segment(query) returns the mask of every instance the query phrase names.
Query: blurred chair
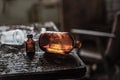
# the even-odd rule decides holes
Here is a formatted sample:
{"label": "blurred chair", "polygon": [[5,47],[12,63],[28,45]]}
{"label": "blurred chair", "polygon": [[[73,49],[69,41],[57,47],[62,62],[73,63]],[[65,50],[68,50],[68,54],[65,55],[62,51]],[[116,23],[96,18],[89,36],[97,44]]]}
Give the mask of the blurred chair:
{"label": "blurred chair", "polygon": [[[101,52],[97,54],[96,53],[94,54],[93,52],[89,51],[85,51],[82,49],[78,52],[80,57],[82,57],[82,59],[88,62],[91,62],[93,64],[103,64],[103,66],[104,70],[101,71],[104,71],[105,69],[105,73],[106,71],[109,75],[110,71],[109,70],[110,66],[113,66],[114,64],[113,65],[109,65],[109,63],[114,63],[116,62],[113,62],[118,60],[120,56],[119,51],[120,53],[120,12],[117,12],[114,16],[114,20],[111,33],[102,32],[96,31],[85,30],[77,29],[71,29],[71,33],[76,36],[78,37],[83,36],[91,37],[89,36],[97,37],[95,41],[97,41],[99,45],[100,46],[97,48],[101,48],[102,47],[101,45],[100,47],[101,43],[99,43],[101,38],[106,38],[108,39],[107,42],[105,49],[99,51]],[[95,66],[92,68],[96,68]],[[116,59],[117,57],[117,60]]]}

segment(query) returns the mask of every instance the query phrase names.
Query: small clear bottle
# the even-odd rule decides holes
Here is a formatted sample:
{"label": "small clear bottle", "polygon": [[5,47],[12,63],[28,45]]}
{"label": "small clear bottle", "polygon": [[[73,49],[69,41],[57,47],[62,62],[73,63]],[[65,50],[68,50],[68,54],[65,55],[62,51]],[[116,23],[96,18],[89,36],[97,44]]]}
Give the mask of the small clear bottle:
{"label": "small clear bottle", "polygon": [[32,34],[28,34],[30,35],[27,35],[27,39],[28,38],[26,42],[26,52],[27,56],[31,61],[34,57],[35,53],[35,43],[33,39],[33,35]]}

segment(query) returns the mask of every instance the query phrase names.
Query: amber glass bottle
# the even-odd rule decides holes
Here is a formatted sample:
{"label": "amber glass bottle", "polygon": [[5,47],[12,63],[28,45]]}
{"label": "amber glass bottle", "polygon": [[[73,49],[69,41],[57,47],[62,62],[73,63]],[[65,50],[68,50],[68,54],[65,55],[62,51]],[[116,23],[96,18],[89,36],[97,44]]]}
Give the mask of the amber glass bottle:
{"label": "amber glass bottle", "polygon": [[31,61],[34,57],[35,53],[35,43],[33,39],[32,40],[33,36],[34,35],[29,34],[31,35],[27,35],[27,39],[28,38],[26,42],[26,50],[27,56]]}

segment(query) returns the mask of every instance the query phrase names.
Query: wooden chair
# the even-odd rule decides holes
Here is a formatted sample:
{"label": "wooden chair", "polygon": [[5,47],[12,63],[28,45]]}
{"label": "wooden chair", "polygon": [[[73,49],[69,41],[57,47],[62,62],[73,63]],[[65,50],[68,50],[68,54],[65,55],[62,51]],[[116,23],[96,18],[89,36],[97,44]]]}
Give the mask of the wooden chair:
{"label": "wooden chair", "polygon": [[110,66],[113,66],[116,61],[116,64],[118,59],[119,61],[120,53],[120,12],[117,12],[114,17],[114,20],[111,33],[108,33],[96,31],[85,30],[77,29],[71,29],[71,33],[76,35],[78,36],[82,35],[83,36],[89,36],[87,37],[92,36],[99,38],[103,38],[102,37],[108,38],[107,44],[105,49],[103,50],[105,51],[101,50],[101,52],[97,54],[94,54],[91,52],[92,53],[82,52],[82,48],[79,53],[78,51],[79,55],[79,56],[83,57],[83,61],[84,59],[89,62],[90,61],[92,62],[90,63],[97,64],[102,63],[104,66],[104,68],[109,75],[110,71]]}

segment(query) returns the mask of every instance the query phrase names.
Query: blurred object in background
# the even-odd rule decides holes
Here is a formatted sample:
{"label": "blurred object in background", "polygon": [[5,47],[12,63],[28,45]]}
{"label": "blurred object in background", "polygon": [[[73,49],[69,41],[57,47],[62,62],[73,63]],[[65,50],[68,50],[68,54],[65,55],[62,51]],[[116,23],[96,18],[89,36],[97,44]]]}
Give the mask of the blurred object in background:
{"label": "blurred object in background", "polygon": [[[96,31],[85,30],[77,29],[73,29],[70,31],[74,34],[78,35],[80,38],[78,39],[81,39],[81,36],[86,36],[86,38],[92,37],[90,38],[95,39],[95,37],[97,37],[96,40],[92,40],[95,41],[96,41],[98,45],[96,46],[92,46],[94,45],[93,43],[89,43],[91,41],[89,39],[86,41],[90,41],[89,42],[86,43],[88,44],[83,43],[84,46],[79,53],[79,54],[83,59],[86,63],[87,64],[88,64],[90,68],[91,66],[91,72],[91,76],[94,75],[103,75],[108,77],[108,78],[104,80],[115,80],[113,79],[112,78],[119,74],[120,70],[119,71],[120,67],[120,48],[119,50],[120,46],[120,11],[118,11],[114,16],[114,21],[112,27],[111,33],[100,32]],[[107,42],[107,44],[105,44],[100,40],[103,36],[104,37],[108,39]],[[96,51],[96,47],[98,47],[98,51]],[[93,66],[95,65],[96,67]],[[117,71],[117,75],[116,73]]]}
{"label": "blurred object in background", "polygon": [[42,0],[42,2],[45,6],[49,6],[52,5],[50,6],[54,5],[52,6],[59,4],[60,0]]}
{"label": "blurred object in background", "polygon": [[70,0],[72,1],[68,0],[63,0],[63,8],[64,6],[63,10],[64,22],[64,27],[67,27],[65,28],[69,27],[70,28],[65,30],[69,31],[69,29],[75,27],[73,28],[88,29],[93,29],[93,27],[91,26],[96,25],[101,25],[105,23],[106,19],[106,15],[105,4],[104,0],[96,0],[98,1],[94,0],[90,0],[92,1],[86,0]]}
{"label": "blurred object in background", "polygon": [[43,22],[43,23],[45,22],[52,21],[57,25],[59,29],[61,29],[60,24],[61,26],[61,0],[0,0],[0,23],[1,25],[6,24],[12,25],[13,24],[29,24],[39,22]]}
{"label": "blurred object in background", "polygon": [[[116,11],[120,10],[120,1],[118,0],[90,0],[92,1],[86,0],[0,0],[0,24],[27,24],[37,22],[43,22],[52,21],[57,25],[60,30],[65,31],[69,31],[70,28],[73,28],[88,29],[92,30],[111,31],[107,29],[111,29],[111,26],[113,20],[113,15],[114,15]],[[106,27],[106,25],[110,25],[110,26]],[[94,27],[95,26],[97,27]]]}
{"label": "blurred object in background", "polygon": [[56,25],[52,22],[47,22],[43,25],[45,25],[45,27],[51,28],[49,27],[53,28],[54,31],[59,31],[59,30]]}
{"label": "blurred object in background", "polygon": [[35,3],[37,4],[33,4],[31,8],[29,9],[28,14],[28,22],[30,23],[39,22],[40,21],[39,18],[39,10],[38,12],[39,8],[39,3]]}

